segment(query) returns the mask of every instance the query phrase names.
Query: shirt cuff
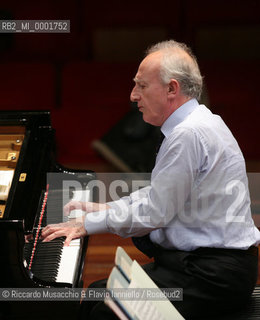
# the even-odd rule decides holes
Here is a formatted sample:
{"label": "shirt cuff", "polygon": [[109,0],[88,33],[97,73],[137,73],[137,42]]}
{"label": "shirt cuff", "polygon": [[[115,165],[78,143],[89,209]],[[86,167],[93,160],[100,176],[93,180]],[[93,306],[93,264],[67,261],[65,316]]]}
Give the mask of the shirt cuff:
{"label": "shirt cuff", "polygon": [[109,232],[106,221],[108,213],[108,210],[105,210],[101,211],[93,212],[86,214],[85,218],[85,222],[84,225],[88,235],[105,233]]}
{"label": "shirt cuff", "polygon": [[122,199],[120,199],[115,201],[109,202],[107,202],[107,206],[108,204],[110,208],[115,210],[127,208],[130,204],[130,202],[126,200]]}

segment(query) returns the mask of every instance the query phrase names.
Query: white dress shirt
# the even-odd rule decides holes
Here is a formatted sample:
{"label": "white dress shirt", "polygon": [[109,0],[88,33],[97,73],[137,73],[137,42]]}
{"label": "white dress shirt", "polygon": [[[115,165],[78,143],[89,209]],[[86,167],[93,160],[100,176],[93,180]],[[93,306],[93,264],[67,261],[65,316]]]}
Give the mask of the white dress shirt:
{"label": "white dress shirt", "polygon": [[150,233],[150,239],[155,243],[165,248],[175,248],[181,250],[190,251],[200,247],[232,248],[245,249],[260,243],[260,233],[255,226],[251,216],[250,201],[244,158],[234,137],[221,118],[213,113],[203,105],[199,105],[197,100],[193,99],[180,106],[162,125],[161,130],[165,137],[156,159],[156,163],[151,175],[151,185],[133,193],[129,196],[110,203],[110,210],[87,214],[85,221],[85,228],[89,234],[94,234],[108,232],[117,234],[123,237],[138,236]]}

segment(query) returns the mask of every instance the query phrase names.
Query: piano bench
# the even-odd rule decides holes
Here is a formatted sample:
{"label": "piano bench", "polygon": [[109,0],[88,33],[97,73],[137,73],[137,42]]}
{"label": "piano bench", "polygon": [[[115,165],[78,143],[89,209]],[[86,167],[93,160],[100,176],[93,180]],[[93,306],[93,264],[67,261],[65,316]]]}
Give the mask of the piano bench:
{"label": "piano bench", "polygon": [[252,292],[252,297],[248,305],[242,310],[236,311],[238,312],[231,313],[217,317],[212,318],[211,320],[253,320],[260,319],[260,284],[255,287],[253,294]]}

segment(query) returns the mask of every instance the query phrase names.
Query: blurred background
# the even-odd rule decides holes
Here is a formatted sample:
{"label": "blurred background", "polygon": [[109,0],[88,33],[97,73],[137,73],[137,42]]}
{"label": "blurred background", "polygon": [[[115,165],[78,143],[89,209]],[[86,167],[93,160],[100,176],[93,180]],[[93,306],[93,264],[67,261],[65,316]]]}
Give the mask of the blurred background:
{"label": "blurred background", "polygon": [[[191,47],[198,59],[205,83],[202,101],[215,113],[219,114],[227,124],[237,139],[246,159],[248,171],[255,172],[260,170],[259,125],[260,113],[259,109],[260,41],[260,0],[243,1],[239,0],[196,0],[126,1],[112,0],[108,1],[68,0],[21,1],[1,0],[0,9],[0,20],[58,19],[70,20],[71,32],[63,34],[40,34],[18,33],[0,34],[0,110],[51,110],[52,126],[56,129],[57,149],[57,159],[61,164],[71,167],[101,171],[127,171],[133,169],[139,171],[149,171],[151,166],[150,157],[151,147],[146,150],[146,160],[137,157],[155,136],[154,130],[140,122],[141,114],[137,115],[129,100],[134,75],[147,47],[159,41],[173,39],[184,42]],[[104,157],[104,148],[108,146],[108,155]],[[117,159],[112,159],[109,149]]]}
{"label": "blurred background", "polygon": [[[57,161],[67,167],[92,170],[99,172],[132,171],[149,172],[152,167],[157,131],[142,121],[142,117],[130,103],[129,97],[138,65],[143,58],[145,49],[156,42],[171,39],[184,42],[191,47],[198,59],[204,79],[204,90],[201,102],[223,118],[238,141],[246,160],[248,172],[260,172],[259,122],[260,118],[260,0],[154,0],[110,1],[68,0],[0,0],[0,20],[47,20],[51,19],[70,20],[71,32],[62,34],[0,33],[0,110],[51,110],[52,126],[56,129],[57,151]],[[130,239],[123,239],[111,234],[92,236],[89,243],[84,274],[84,287],[93,281],[107,276],[114,264],[114,255],[117,244],[123,245],[130,256],[141,264],[149,260],[133,246]],[[253,185],[259,199],[259,185]],[[259,206],[259,200],[253,202]],[[260,181],[253,178],[252,182]]]}

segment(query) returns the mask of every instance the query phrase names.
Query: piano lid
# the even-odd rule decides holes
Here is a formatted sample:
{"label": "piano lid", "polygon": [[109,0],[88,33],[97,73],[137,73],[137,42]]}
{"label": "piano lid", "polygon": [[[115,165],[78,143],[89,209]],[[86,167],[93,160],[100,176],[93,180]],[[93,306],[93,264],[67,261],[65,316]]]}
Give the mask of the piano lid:
{"label": "piano lid", "polygon": [[[46,185],[46,176],[47,172],[52,170],[55,165],[55,148],[54,131],[51,126],[50,111],[0,111],[0,140],[2,136],[3,154],[2,164],[1,161],[1,139],[0,142],[0,170],[5,171],[14,170],[12,181],[8,188],[8,198],[0,200],[0,208],[1,212],[0,217],[5,220],[23,220],[25,224],[25,230],[31,230],[33,226],[36,211],[38,207],[41,193]],[[5,146],[11,146],[9,151],[5,150]]]}
{"label": "piano lid", "polygon": [[50,111],[17,111],[14,110],[10,111],[0,111],[0,126],[12,125],[19,126],[25,126],[27,129],[36,127],[51,126],[51,124]]}

